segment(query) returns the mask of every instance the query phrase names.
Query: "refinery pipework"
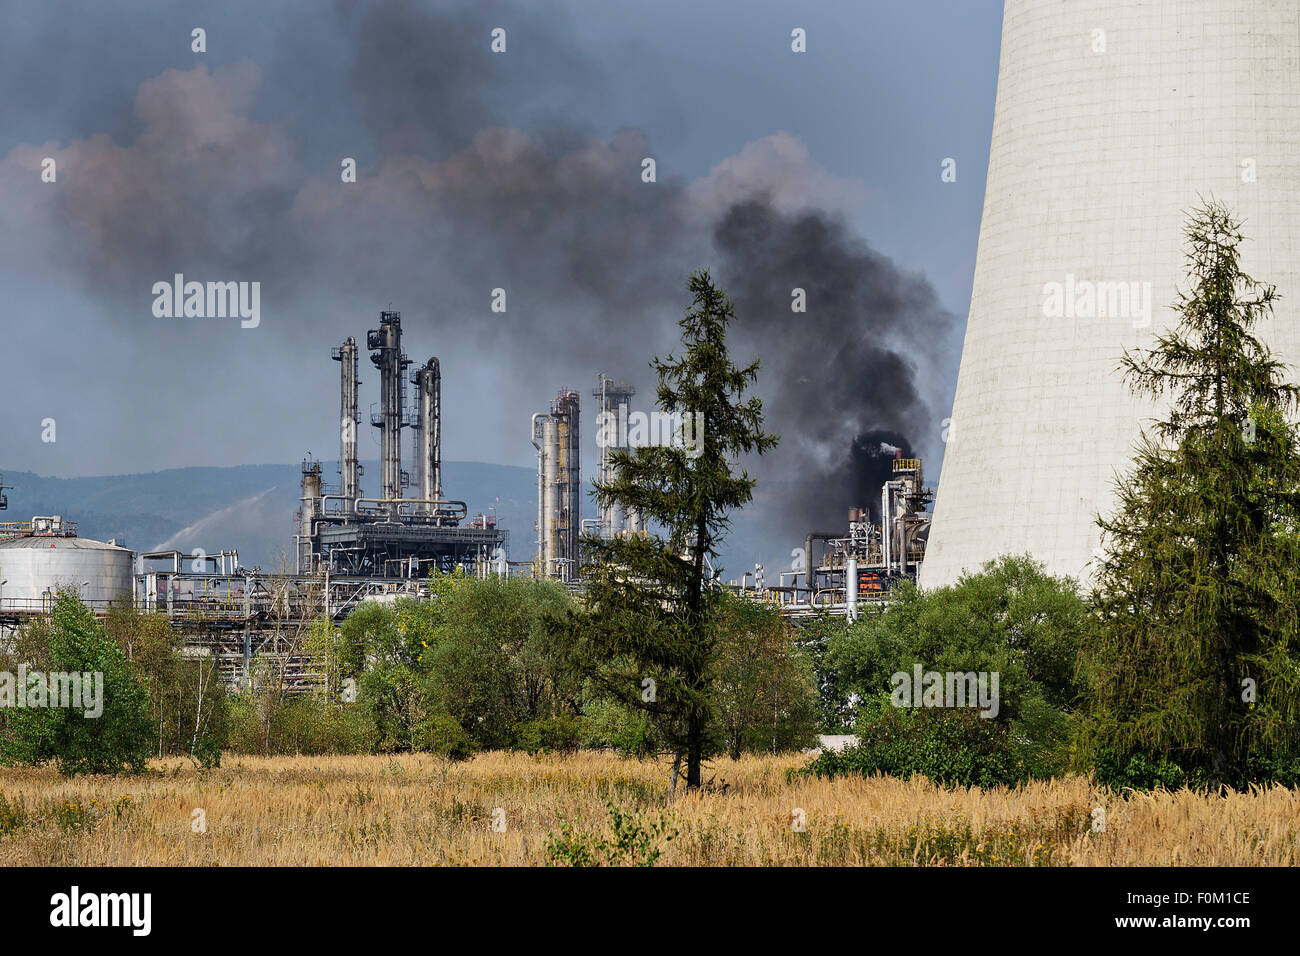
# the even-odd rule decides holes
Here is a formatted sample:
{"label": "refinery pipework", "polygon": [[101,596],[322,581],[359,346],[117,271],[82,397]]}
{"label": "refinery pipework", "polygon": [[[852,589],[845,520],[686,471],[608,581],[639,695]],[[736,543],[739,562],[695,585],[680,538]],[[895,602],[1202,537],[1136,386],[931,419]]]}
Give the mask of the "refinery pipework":
{"label": "refinery pipework", "polygon": [[[406,578],[424,577],[431,568],[446,572],[458,567],[477,573],[500,572],[506,565],[507,534],[493,520],[469,521],[466,502],[443,497],[441,442],[441,366],[433,357],[411,377],[416,389],[416,409],[407,408],[404,371],[411,363],[403,352],[400,312],[382,311],[380,327],[366,334],[372,362],[380,373],[380,411],[371,414],[371,423],[380,429],[381,490],[378,498],[366,498],[361,491],[356,431],[358,398],[357,343],[350,337],[331,356],[340,363],[340,486],[331,490],[320,481],[321,464],[309,456],[302,465],[301,508],[295,542],[298,575],[323,573]],[[416,497],[405,497],[403,491],[410,483],[402,467],[401,428],[410,426],[413,431]]]}

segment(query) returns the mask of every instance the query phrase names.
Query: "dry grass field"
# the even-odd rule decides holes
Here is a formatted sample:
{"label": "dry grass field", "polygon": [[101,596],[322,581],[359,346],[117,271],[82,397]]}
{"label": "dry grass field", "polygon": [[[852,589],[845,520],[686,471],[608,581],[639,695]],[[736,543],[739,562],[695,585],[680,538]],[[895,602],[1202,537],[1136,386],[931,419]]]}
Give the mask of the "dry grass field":
{"label": "dry grass field", "polygon": [[[157,762],[145,776],[61,779],[51,770],[0,769],[0,854],[8,865],[543,865],[565,819],[572,847],[583,848],[614,834],[606,802],[635,815],[623,829],[629,846],[660,821],[676,836],[663,843],[658,865],[1299,865],[1300,794],[1281,788],[1211,798],[1187,792],[1122,797],[1095,790],[1080,777],[1008,791],[947,791],[917,779],[786,780],[786,771],[807,762],[805,757],[754,757],[712,764],[713,788],[667,805],[667,765],[594,753],[560,756],[490,753],[459,764],[419,755],[395,757],[227,757],[220,769],[201,773],[185,761]],[[617,859],[632,863],[647,858],[644,845]],[[1104,831],[1093,831],[1094,807],[1105,808]]]}

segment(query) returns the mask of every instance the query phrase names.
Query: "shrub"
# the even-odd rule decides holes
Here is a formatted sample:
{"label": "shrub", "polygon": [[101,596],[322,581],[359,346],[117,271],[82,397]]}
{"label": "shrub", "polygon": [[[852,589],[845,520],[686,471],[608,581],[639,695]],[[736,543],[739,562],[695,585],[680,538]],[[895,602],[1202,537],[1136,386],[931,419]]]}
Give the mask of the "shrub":
{"label": "shrub", "polygon": [[586,730],[584,718],[569,714],[558,714],[551,717],[534,720],[519,725],[516,746],[532,755],[541,752],[572,752],[578,749],[585,735]]}
{"label": "shrub", "polygon": [[581,831],[570,821],[561,821],[559,834],[552,833],[546,849],[549,865],[586,866],[626,866],[653,867],[662,855],[664,845],[678,835],[670,815],[661,814],[654,820],[648,820],[639,812],[623,810],[611,802],[606,802],[606,808],[610,818],[611,835],[607,836]]}
{"label": "shrub", "polygon": [[430,717],[417,726],[415,736],[415,749],[435,753],[456,760],[464,759],[472,755],[477,748],[474,740],[464,729],[458,720],[449,714],[443,713]]}
{"label": "shrub", "polygon": [[907,779],[916,773],[942,785],[986,788],[1001,785],[1011,786],[1024,782],[1029,774],[1023,749],[1003,723],[981,717],[970,709],[906,709],[888,708],[858,726],[858,743],[839,752],[827,751],[817,756],[801,773],[830,779],[838,776],[883,774]]}
{"label": "shrub", "polygon": [[586,708],[586,720],[583,746],[601,749],[611,748],[626,756],[644,758],[663,752],[666,746],[656,732],[648,713],[633,710],[624,704],[607,699],[590,702]]}
{"label": "shrub", "polygon": [[375,748],[375,731],[369,715],[360,705],[338,705],[313,697],[293,698],[271,712],[269,720],[261,713],[265,701],[246,693],[230,697],[227,723],[229,749],[236,752],[264,755],[275,754],[371,753]]}
{"label": "shrub", "polygon": [[43,656],[48,659],[48,673],[58,672],[102,675],[101,713],[96,717],[87,717],[84,709],[73,707],[43,707],[14,710],[7,715],[4,737],[0,738],[0,757],[6,762],[38,765],[53,760],[62,774],[139,772],[143,769],[155,741],[146,690],[122,650],[106,636],[103,628],[74,593],[61,591],[53,609]]}

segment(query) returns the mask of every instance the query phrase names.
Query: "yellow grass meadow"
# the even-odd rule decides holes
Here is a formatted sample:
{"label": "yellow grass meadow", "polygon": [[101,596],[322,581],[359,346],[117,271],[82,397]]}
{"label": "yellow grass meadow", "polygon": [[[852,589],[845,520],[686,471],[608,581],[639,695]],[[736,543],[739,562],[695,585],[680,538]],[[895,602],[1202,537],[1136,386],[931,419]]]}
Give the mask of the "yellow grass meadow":
{"label": "yellow grass meadow", "polygon": [[1077,777],[1010,790],[969,791],[889,778],[824,780],[785,777],[809,758],[754,756],[711,763],[709,790],[667,802],[667,763],[629,760],[605,753],[529,756],[522,753],[487,753],[457,764],[429,756],[225,757],[222,768],[201,772],[185,761],[159,761],[140,777],[61,778],[52,770],[0,768],[0,852],[6,865],[321,866],[386,865],[546,865],[563,819],[569,821],[569,837],[587,842],[612,833],[607,804],[642,814],[634,829],[665,818],[675,837],[663,843],[658,865],[747,866],[778,865],[1297,865],[1300,795],[1283,787],[1212,797],[1185,792],[1119,796]]}

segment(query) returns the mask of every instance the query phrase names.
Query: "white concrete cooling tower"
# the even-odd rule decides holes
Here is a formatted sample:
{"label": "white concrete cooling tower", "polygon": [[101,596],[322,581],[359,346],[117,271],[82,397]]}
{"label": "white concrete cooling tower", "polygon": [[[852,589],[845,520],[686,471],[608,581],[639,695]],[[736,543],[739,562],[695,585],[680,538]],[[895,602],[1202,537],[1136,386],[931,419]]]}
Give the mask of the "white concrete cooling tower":
{"label": "white concrete cooling tower", "polygon": [[1099,539],[1095,516],[1112,508],[1115,472],[1127,468],[1139,430],[1156,410],[1133,399],[1115,369],[1125,347],[1146,346],[1172,321],[1176,287],[1186,289],[1182,228],[1199,196],[1221,200],[1245,220],[1244,269],[1256,279],[1276,284],[1282,297],[1274,318],[1256,329],[1282,362],[1300,362],[1300,0],[1006,0],[989,168],[969,317],[948,438],[921,584],[940,586],[1002,554],[1029,552],[1055,573],[1087,578]]}

